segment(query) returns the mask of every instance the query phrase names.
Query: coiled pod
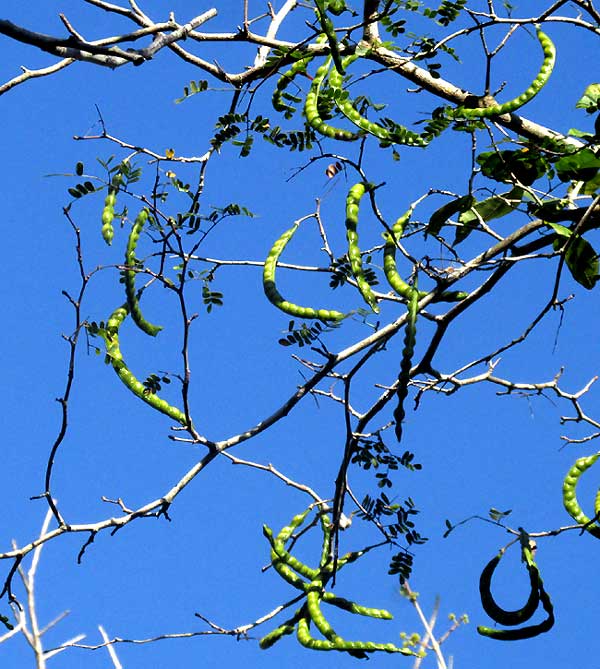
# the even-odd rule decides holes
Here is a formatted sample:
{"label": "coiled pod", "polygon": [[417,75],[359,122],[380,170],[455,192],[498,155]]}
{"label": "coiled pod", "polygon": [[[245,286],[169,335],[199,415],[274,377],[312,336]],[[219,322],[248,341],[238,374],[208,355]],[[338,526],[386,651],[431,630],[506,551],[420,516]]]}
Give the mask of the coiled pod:
{"label": "coiled pod", "polygon": [[351,270],[359,290],[365,301],[375,313],[379,313],[379,308],[377,304],[376,298],[369,284],[366,279],[363,268],[362,257],[358,243],[358,234],[357,230],[359,209],[360,201],[366,191],[366,184],[361,182],[351,187],[346,199],[346,219],[345,223],[348,246],[348,257],[350,262]]}
{"label": "coiled pod", "polygon": [[529,546],[522,544],[522,558],[526,565],[530,581],[530,594],[524,606],[520,610],[508,611],[498,606],[491,592],[491,579],[503,555],[503,551],[496,555],[486,566],[480,576],[479,588],[482,605],[488,616],[501,625],[506,626],[515,626],[528,621],[534,614],[538,607],[540,600],[540,593],[539,584],[540,580],[539,571],[534,561]]}
{"label": "coiled pod", "polygon": [[148,218],[148,210],[145,208],[140,211],[131,230],[128,240],[125,257],[125,265],[127,268],[124,273],[125,285],[128,305],[132,318],[138,327],[147,334],[151,336],[155,336],[162,330],[162,326],[157,326],[152,324],[145,319],[142,314],[135,285],[136,272],[133,268],[136,266],[136,260],[135,253],[138,241],[142,230]]}
{"label": "coiled pod", "polygon": [[556,50],[554,45],[550,38],[537,26],[536,34],[541,47],[542,47],[544,59],[541,67],[537,75],[531,84],[524,92],[514,99],[500,105],[494,105],[486,107],[473,109],[463,107],[459,107],[449,113],[454,118],[475,119],[492,117],[510,113],[518,109],[526,104],[537,95],[547,82],[554,68],[556,57]]}
{"label": "coiled pod", "polygon": [[263,272],[263,287],[265,295],[273,305],[286,313],[300,318],[309,319],[318,319],[322,321],[339,321],[345,318],[345,314],[334,310],[320,309],[316,309],[309,307],[303,307],[292,303],[284,299],[276,287],[275,279],[277,263],[282,252],[295,233],[300,223],[297,223],[288,230],[284,232],[274,244],[271,249],[265,262]]}
{"label": "coiled pod", "polygon": [[552,602],[548,594],[543,587],[543,582],[540,576],[539,581],[539,589],[540,601],[547,615],[541,623],[516,629],[502,630],[481,626],[477,626],[478,633],[495,640],[512,641],[532,638],[548,631],[553,627],[555,621]]}

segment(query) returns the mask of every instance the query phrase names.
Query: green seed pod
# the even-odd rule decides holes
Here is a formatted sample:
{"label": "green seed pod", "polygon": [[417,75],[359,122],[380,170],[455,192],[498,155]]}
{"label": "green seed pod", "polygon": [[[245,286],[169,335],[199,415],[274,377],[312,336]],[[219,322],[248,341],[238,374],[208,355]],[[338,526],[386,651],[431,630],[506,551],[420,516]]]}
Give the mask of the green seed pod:
{"label": "green seed pod", "polygon": [[319,517],[321,527],[323,535],[322,549],[320,563],[320,568],[326,572],[324,569],[330,560],[331,544],[331,530],[332,528],[331,519],[326,513],[321,513]]}
{"label": "green seed pod", "polygon": [[264,650],[272,646],[284,636],[293,634],[295,631],[295,625],[291,624],[285,624],[285,623],[280,626],[259,640],[259,647]]}
{"label": "green seed pod", "polygon": [[404,402],[408,394],[408,387],[410,380],[410,372],[416,339],[416,324],[418,313],[419,292],[416,287],[411,289],[411,294],[408,303],[408,316],[405,329],[404,345],[399,373],[397,391],[398,403],[393,415],[395,422],[395,434],[398,440],[401,441],[402,435],[402,422],[405,416]]}
{"label": "green seed pod", "polygon": [[345,314],[334,310],[318,309],[314,309],[310,307],[304,307],[291,303],[283,298],[277,289],[275,279],[277,263],[281,254],[292,237],[298,228],[299,224],[297,223],[291,228],[284,232],[272,247],[265,262],[263,272],[263,288],[266,296],[272,304],[281,310],[290,315],[305,319],[318,319],[322,321],[340,321],[345,318]]}
{"label": "green seed pod", "polygon": [[406,655],[414,655],[415,653],[409,649],[405,648],[399,648],[390,643],[386,644],[380,644],[372,642],[364,642],[356,641],[352,642],[341,640],[336,642],[314,639],[310,634],[308,618],[306,616],[299,619],[296,630],[298,642],[302,645],[313,650],[326,651],[340,651],[344,652],[355,651],[373,652],[380,651],[391,653],[400,653]]}
{"label": "green seed pod", "polygon": [[350,262],[352,273],[356,281],[359,290],[365,301],[375,313],[379,313],[379,308],[377,304],[376,298],[370,286],[365,277],[362,262],[362,257],[358,243],[358,235],[357,231],[358,219],[358,213],[360,201],[366,190],[366,184],[362,183],[358,183],[351,187],[346,200],[346,235],[348,243],[348,255]]}
{"label": "green seed pod", "polygon": [[330,641],[334,642],[343,641],[341,637],[337,634],[326,619],[320,607],[321,594],[323,586],[321,580],[316,580],[311,583],[307,596],[307,604],[308,612],[312,621],[320,632]]}
{"label": "green seed pod", "polygon": [[286,621],[259,640],[259,647],[264,650],[272,646],[284,636],[293,634],[295,630],[295,625],[301,614],[301,610],[296,612],[296,613],[293,617]]}
{"label": "green seed pod", "polygon": [[127,300],[132,318],[138,327],[147,334],[151,336],[155,336],[162,330],[162,326],[157,326],[152,324],[145,319],[142,314],[136,289],[135,288],[136,271],[132,268],[136,266],[135,253],[137,245],[142,229],[148,218],[148,210],[145,208],[140,211],[135,221],[129,236],[125,257],[125,264],[128,269],[124,273]]}
{"label": "green seed pod", "polygon": [[318,109],[318,100],[321,85],[330,67],[331,59],[329,56],[324,63],[317,69],[305,101],[304,112],[307,122],[314,130],[327,137],[342,141],[356,141],[361,135],[341,129],[336,128],[326,123],[320,116]]}
{"label": "green seed pod", "polygon": [[105,198],[104,207],[102,214],[102,224],[101,233],[104,240],[110,247],[114,236],[114,228],[112,224],[114,217],[114,207],[116,203],[116,194],[122,179],[121,173],[116,173],[111,180],[111,184],[108,189],[108,193]]}
{"label": "green seed pod", "polygon": [[[582,474],[594,464],[600,456],[600,452],[591,456],[579,458],[569,470],[563,482],[563,504],[565,509],[574,520],[581,525],[587,525],[585,530],[597,538],[600,538],[600,526],[593,524],[588,525],[591,521],[581,508],[577,499],[576,492],[577,485]],[[596,504],[598,499],[597,495]]]}
{"label": "green seed pod", "polygon": [[538,568],[533,560],[530,549],[522,545],[522,556],[528,570],[530,581],[530,593],[527,601],[521,609],[510,611],[502,609],[495,601],[491,592],[491,581],[493,574],[503,555],[502,551],[489,562],[481,573],[479,587],[482,605],[488,616],[498,623],[504,626],[515,626],[528,621],[534,614],[538,607],[540,599],[539,584],[540,580]]}
{"label": "green seed pod", "polygon": [[108,319],[106,329],[100,333],[105,342],[107,355],[114,370],[126,387],[136,396],[156,410],[168,416],[185,427],[187,423],[185,414],[177,408],[170,405],[154,393],[149,393],[143,384],[139,382],[125,364],[120,348],[119,339],[119,330],[129,311],[129,305],[125,304],[114,311]]}
{"label": "green seed pod", "polygon": [[[329,82],[332,88],[337,91],[335,101],[340,111],[353,123],[364,132],[375,136],[382,142],[424,147],[430,142],[430,135],[426,137],[414,132],[403,126],[398,125],[393,135],[384,127],[363,117],[353,105],[351,100],[343,90],[343,77],[338,68],[331,71],[329,75]],[[358,59],[359,55],[353,54],[343,59],[343,70]]]}
{"label": "green seed pod", "polygon": [[310,580],[316,579],[320,571],[310,568],[288,552],[285,548],[284,542],[277,537],[272,544],[272,548],[276,558],[283,562],[299,574]]}
{"label": "green seed pod", "polygon": [[314,0],[315,2],[316,12],[324,34],[326,37],[329,44],[332,59],[336,69],[343,74],[344,72],[344,68],[339,48],[337,37],[333,23],[327,14],[324,0]]}
{"label": "green seed pod", "polygon": [[[388,282],[392,288],[397,294],[406,299],[410,299],[413,290],[409,284],[401,278],[398,272],[396,262],[396,257],[397,241],[401,239],[406,224],[410,218],[413,208],[411,207],[406,213],[395,222],[391,229],[391,233],[386,231],[382,235],[385,241],[384,254],[384,272]],[[435,298],[434,302],[455,302],[463,300],[468,296],[468,292],[458,291],[445,291]],[[418,291],[419,300],[426,296],[428,293],[424,291]]]}
{"label": "green seed pod", "polygon": [[553,70],[556,58],[556,50],[554,45],[550,38],[538,27],[536,31],[537,37],[543,51],[544,60],[538,74],[529,87],[520,95],[512,100],[500,105],[494,105],[481,108],[471,109],[460,107],[450,113],[453,118],[462,118],[469,119],[488,118],[505,114],[511,113],[523,106],[536,96],[547,82]]}
{"label": "green seed pod", "polygon": [[[283,96],[285,91],[294,78],[300,74],[305,74],[308,64],[314,59],[314,55],[308,54],[297,61],[292,65],[290,69],[281,74],[279,78],[272,96],[272,104],[275,110],[283,112],[286,118],[291,118],[297,109],[284,101]],[[324,35],[320,35],[315,42],[322,43],[328,39]]]}
{"label": "green seed pod", "polygon": [[272,530],[267,525],[263,525],[263,534],[267,539],[271,546],[271,562],[274,568],[281,577],[292,586],[304,592],[306,592],[309,586],[309,584],[302,580],[286,562],[283,558],[279,556],[275,549],[276,543]]}
{"label": "green seed pod", "polygon": [[389,620],[393,619],[393,615],[389,611],[382,609],[377,609],[363,606],[342,597],[335,596],[331,593],[325,592],[322,597],[322,601],[335,606],[351,613],[364,616],[380,619],[384,619]]}

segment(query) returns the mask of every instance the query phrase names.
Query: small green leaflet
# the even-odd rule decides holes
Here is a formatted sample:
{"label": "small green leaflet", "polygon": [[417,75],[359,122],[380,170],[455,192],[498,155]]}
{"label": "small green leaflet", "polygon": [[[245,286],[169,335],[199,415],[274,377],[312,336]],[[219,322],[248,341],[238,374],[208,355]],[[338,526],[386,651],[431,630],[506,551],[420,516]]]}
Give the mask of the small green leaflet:
{"label": "small green leaflet", "polygon": [[559,236],[553,243],[554,249],[557,250],[564,246],[564,242],[559,238],[568,239],[568,247],[566,245],[565,262],[575,281],[584,287],[589,290],[593,289],[598,279],[599,268],[598,255],[589,242],[578,236],[573,237],[570,229],[559,224],[553,223],[547,223]]}

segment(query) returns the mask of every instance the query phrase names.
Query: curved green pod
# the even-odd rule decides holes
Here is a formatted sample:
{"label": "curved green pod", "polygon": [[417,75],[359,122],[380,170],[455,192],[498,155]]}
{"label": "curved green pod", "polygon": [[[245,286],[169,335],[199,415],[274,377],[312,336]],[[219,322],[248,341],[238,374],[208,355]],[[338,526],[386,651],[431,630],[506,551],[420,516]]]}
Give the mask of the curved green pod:
{"label": "curved green pod", "polygon": [[284,636],[293,634],[295,631],[295,626],[300,617],[304,614],[302,608],[295,612],[293,617],[289,619],[273,630],[264,636],[259,641],[259,647],[264,650],[270,647],[280,640]]}
{"label": "curved green pod", "polygon": [[542,47],[544,59],[541,67],[537,75],[529,87],[519,96],[503,104],[480,108],[473,109],[462,107],[450,111],[450,115],[454,118],[476,119],[493,117],[513,112],[523,106],[536,96],[547,82],[554,68],[556,57],[556,50],[554,45],[550,38],[537,26],[536,34],[541,47]]}
{"label": "curved green pod", "polygon": [[[397,240],[401,239],[406,224],[410,218],[413,211],[412,206],[405,214],[398,219],[392,227],[390,232],[386,231],[382,235],[385,241],[383,266],[385,275],[389,284],[398,295],[406,299],[410,299],[413,289],[400,275],[397,270],[396,259]],[[456,302],[465,299],[469,293],[462,291],[445,291],[435,298],[434,302]],[[418,295],[420,300],[428,294],[426,291],[419,291]]]}
{"label": "curved green pod", "polygon": [[272,247],[265,262],[263,272],[263,287],[265,295],[272,304],[281,310],[290,315],[306,319],[318,319],[322,321],[340,321],[346,317],[343,313],[334,310],[322,309],[315,309],[294,304],[284,299],[277,289],[275,280],[277,264],[280,256],[288,243],[298,228],[299,223],[297,223],[282,234]]}
{"label": "curved green pod", "polygon": [[136,260],[135,253],[138,241],[142,230],[148,218],[148,211],[145,207],[139,213],[132,227],[128,240],[125,257],[125,265],[128,269],[125,270],[124,275],[127,301],[132,318],[138,327],[147,334],[151,336],[155,336],[162,330],[162,326],[157,326],[152,324],[145,319],[142,314],[137,293],[135,286],[136,272],[133,268],[136,266]]}
{"label": "curved green pod", "polygon": [[350,262],[351,270],[359,290],[365,301],[375,313],[379,313],[379,309],[376,298],[369,284],[366,279],[363,268],[362,257],[358,243],[358,234],[357,230],[359,207],[361,199],[365,193],[367,187],[365,183],[360,182],[351,187],[346,199],[346,218],[345,222],[346,230],[346,236],[348,244],[348,257]]}
{"label": "curved green pod", "polygon": [[354,614],[379,619],[392,620],[393,616],[390,612],[384,609],[379,609],[362,606],[357,603],[335,595],[333,593],[325,592],[322,597],[322,601],[326,603],[337,607]]}
{"label": "curved green pod", "polygon": [[590,456],[579,458],[569,470],[564,480],[562,493],[564,508],[569,514],[578,524],[586,526],[585,530],[597,538],[600,538],[600,527],[596,524],[591,524],[591,520],[582,510],[577,499],[576,491],[577,485],[582,474],[596,462],[600,456],[600,452]]}
{"label": "curved green pod", "polygon": [[367,653],[381,651],[391,653],[400,653],[406,655],[414,655],[414,652],[406,648],[400,648],[391,643],[383,644],[372,642],[348,641],[341,639],[335,642],[324,640],[315,639],[310,635],[309,620],[306,616],[300,618],[297,624],[296,630],[297,638],[300,644],[313,650],[326,651],[339,651],[343,652],[356,651],[363,651]]}
{"label": "curved green pod", "polygon": [[500,625],[507,626],[515,626],[528,621],[534,614],[538,607],[540,599],[539,581],[540,583],[539,571],[533,559],[530,548],[522,545],[522,556],[528,571],[530,582],[530,593],[524,606],[518,610],[508,611],[498,606],[491,592],[491,579],[503,555],[503,551],[499,553],[486,565],[480,576],[479,588],[482,605],[487,615]]}
{"label": "curved green pod", "polygon": [[[403,126],[397,125],[398,130],[391,133],[384,127],[363,117],[353,105],[350,99],[342,89],[343,85],[343,75],[336,69],[332,69],[329,75],[329,82],[332,88],[338,90],[335,101],[342,114],[363,131],[376,137],[383,142],[423,147],[428,146],[430,139],[414,132]],[[353,54],[343,59],[343,68],[347,67],[360,56]]]}
{"label": "curved green pod", "polygon": [[[323,591],[323,585],[321,580],[315,579],[311,584],[307,594],[307,610],[312,622],[319,631],[328,640],[336,644],[345,644],[344,639],[337,634],[325,617],[320,607]],[[365,651],[361,649],[347,648],[347,652],[351,655],[360,659],[366,659]]]}
{"label": "curved green pod", "polygon": [[355,141],[362,135],[355,133],[342,129],[336,128],[328,124],[321,118],[318,108],[318,102],[321,85],[330,67],[332,57],[328,57],[322,65],[317,70],[305,100],[304,113],[308,124],[315,130],[326,137],[342,141]]}
{"label": "curved green pod", "polygon": [[[279,555],[276,550],[276,541],[272,530],[267,525],[263,525],[263,534],[269,542],[271,547],[270,555],[272,564],[276,572],[287,582],[294,587],[303,592],[307,591],[310,584],[301,579],[291,566],[287,563],[286,558]],[[304,565],[302,566],[311,569]]]}
{"label": "curved green pod", "polygon": [[404,407],[404,402],[408,394],[408,387],[410,380],[410,372],[416,339],[416,324],[418,313],[419,292],[416,287],[411,289],[411,293],[408,302],[408,316],[405,329],[404,345],[401,362],[396,394],[398,398],[398,403],[393,415],[395,422],[395,434],[398,440],[401,441],[402,435],[402,422],[406,414]]}
{"label": "curved green pod", "polygon": [[168,416],[185,427],[187,423],[185,414],[177,408],[172,406],[155,394],[150,392],[133,374],[127,367],[122,355],[119,342],[119,329],[129,312],[129,306],[125,304],[113,311],[107,322],[106,328],[100,333],[105,342],[107,355],[115,372],[127,388],[136,396],[156,410]]}
{"label": "curved green pod", "polygon": [[299,574],[310,580],[317,578],[320,570],[313,569],[303,563],[285,549],[284,542],[275,537],[272,547],[276,557]]}
{"label": "curved green pod", "polygon": [[331,531],[332,527],[331,518],[325,512],[321,512],[319,519],[323,536],[320,564],[320,569],[325,573],[327,573],[326,568],[330,560],[331,548]]}
{"label": "curved green pod", "polygon": [[320,607],[320,603],[323,589],[323,583],[318,579],[311,582],[307,595],[307,609],[311,619],[317,628],[326,639],[333,642],[342,641],[341,637],[338,635],[326,619]]}

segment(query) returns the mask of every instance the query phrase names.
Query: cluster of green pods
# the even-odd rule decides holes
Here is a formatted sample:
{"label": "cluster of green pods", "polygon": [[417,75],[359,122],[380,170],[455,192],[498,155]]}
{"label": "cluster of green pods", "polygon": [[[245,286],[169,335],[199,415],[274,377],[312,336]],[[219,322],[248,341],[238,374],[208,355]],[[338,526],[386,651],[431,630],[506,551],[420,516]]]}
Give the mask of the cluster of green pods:
{"label": "cluster of green pods", "polygon": [[341,141],[356,141],[362,134],[338,128],[330,125],[324,121],[319,112],[318,105],[320,90],[324,80],[331,66],[331,57],[328,57],[322,65],[317,70],[315,74],[310,88],[306,96],[304,108],[304,113],[308,124],[316,131],[322,135],[329,138]]}
{"label": "cluster of green pods", "polygon": [[[331,519],[321,512],[320,519],[323,536],[323,543],[319,568],[312,568],[291,555],[285,545],[291,538],[295,530],[303,524],[311,508],[295,516],[276,536],[268,526],[263,526],[263,533],[268,540],[271,548],[271,563],[278,574],[287,582],[305,594],[307,601],[295,612],[292,617],[260,639],[259,646],[263,649],[268,648],[285,636],[295,633],[299,644],[313,650],[346,652],[357,658],[364,658],[370,653],[379,651],[409,655],[414,655],[413,651],[388,643],[384,644],[367,641],[348,641],[337,634],[325,616],[321,607],[323,602],[354,614],[387,620],[392,619],[392,614],[385,610],[366,607],[325,591],[325,585],[332,573],[330,557],[330,535]],[[362,552],[358,551],[342,556],[337,563],[338,570],[347,564],[356,560]],[[310,632],[311,623],[323,635],[324,639],[314,638]]]}
{"label": "cluster of green pods", "polygon": [[[333,24],[328,14],[329,4],[323,0],[314,0],[316,13],[323,32],[319,40],[328,42],[330,54],[318,69],[305,100],[304,113],[308,124],[317,132],[326,137],[342,141],[353,141],[366,134],[373,135],[384,145],[401,144],[410,146],[425,147],[448,126],[450,120],[472,120],[490,118],[514,112],[532,100],[546,84],[553,70],[556,59],[556,49],[550,37],[536,26],[536,34],[543,53],[543,62],[537,75],[528,88],[515,98],[504,103],[475,108],[461,106],[454,109],[446,109],[442,118],[432,119],[424,132],[418,133],[410,130],[403,125],[391,124],[392,130],[363,116],[343,88],[343,77],[348,67],[362,56],[356,52],[343,57]],[[329,86],[334,92],[335,104],[343,115],[360,129],[357,133],[334,127],[323,120],[319,112],[319,95],[324,80],[329,71]],[[282,101],[281,93],[298,72],[304,72],[311,57],[303,57],[279,79],[273,98],[273,103],[276,110],[284,112],[288,119],[296,110]]]}
{"label": "cluster of green pods", "polygon": [[[135,285],[136,274],[139,269],[135,254],[140,235],[149,216],[148,208],[143,208],[135,219],[128,238],[125,256],[125,269],[123,273],[127,301],[110,315],[104,328],[99,328],[98,333],[105,342],[107,358],[119,378],[132,393],[154,409],[164,414],[184,426],[188,424],[185,413],[158,396],[151,388],[146,386],[136,378],[126,364],[120,349],[119,334],[120,327],[129,314],[140,329],[148,335],[155,336],[162,328],[148,322],[142,314]],[[109,244],[113,237],[112,222],[117,191],[121,180],[121,175],[117,174],[112,179],[102,215],[103,221],[102,235]]]}
{"label": "cluster of green pods", "polygon": [[483,608],[490,617],[497,623],[506,627],[511,627],[528,622],[537,610],[540,603],[547,615],[542,622],[514,629],[500,629],[478,626],[477,630],[482,635],[496,640],[511,641],[531,638],[550,630],[554,624],[554,615],[552,602],[545,588],[538,568],[533,559],[531,544],[527,534],[522,532],[520,537],[522,559],[528,571],[530,582],[530,594],[524,606],[518,610],[508,611],[500,607],[496,602],[491,592],[491,579],[505,551],[496,555],[485,567],[480,577],[479,589]]}
{"label": "cluster of green pods", "polygon": [[[431,141],[429,137],[414,132],[403,126],[397,125],[393,134],[383,126],[374,122],[370,121],[359,113],[346,93],[342,90],[343,82],[343,76],[339,69],[332,69],[329,75],[330,86],[335,90],[335,102],[342,114],[362,131],[374,136],[382,142],[401,144],[412,146],[425,147]],[[343,70],[360,57],[355,53],[343,59]]]}

